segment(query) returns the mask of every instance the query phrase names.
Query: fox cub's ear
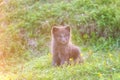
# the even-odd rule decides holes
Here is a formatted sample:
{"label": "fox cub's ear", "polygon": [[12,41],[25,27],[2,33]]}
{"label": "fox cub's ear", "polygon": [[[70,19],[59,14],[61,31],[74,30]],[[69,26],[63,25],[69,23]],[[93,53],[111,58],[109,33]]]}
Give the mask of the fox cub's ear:
{"label": "fox cub's ear", "polygon": [[70,32],[70,26],[68,24],[65,29]]}
{"label": "fox cub's ear", "polygon": [[57,27],[53,27],[52,30],[53,33],[59,30],[58,29]]}

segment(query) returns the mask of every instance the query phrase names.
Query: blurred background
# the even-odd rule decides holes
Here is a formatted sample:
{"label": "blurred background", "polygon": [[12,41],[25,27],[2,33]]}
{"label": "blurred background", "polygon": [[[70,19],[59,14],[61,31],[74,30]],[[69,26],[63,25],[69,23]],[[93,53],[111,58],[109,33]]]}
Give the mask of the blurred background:
{"label": "blurred background", "polygon": [[106,49],[112,50],[120,47],[120,18],[120,1],[118,0],[104,0],[106,1],[100,0],[71,0],[24,0],[1,0],[0,7],[0,36],[0,52],[6,55],[6,56],[15,54],[19,54],[20,55],[27,51],[29,51],[36,55],[39,54],[45,54],[49,52],[50,41],[51,35],[50,37],[51,27],[52,27],[56,25],[70,25],[72,29],[72,39],[75,44],[82,46],[92,46],[95,51],[98,50],[108,50]]}
{"label": "blurred background", "polygon": [[[11,65],[15,63],[16,64],[19,62],[23,63],[24,62],[29,60],[32,58],[41,57],[39,56],[48,55],[50,52],[51,32],[51,28],[56,25],[70,25],[70,26],[72,30],[72,42],[80,47],[82,51],[87,51],[91,50],[94,52],[100,51],[107,52],[115,51],[119,52],[120,50],[120,0],[0,0],[0,55],[1,63],[0,65]],[[20,61],[23,60],[22,62]]]}

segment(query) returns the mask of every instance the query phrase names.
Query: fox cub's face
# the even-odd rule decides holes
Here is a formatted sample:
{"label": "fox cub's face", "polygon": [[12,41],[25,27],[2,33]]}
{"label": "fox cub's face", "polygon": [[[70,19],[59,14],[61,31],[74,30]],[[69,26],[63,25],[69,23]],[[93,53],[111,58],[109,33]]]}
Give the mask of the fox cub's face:
{"label": "fox cub's face", "polygon": [[70,38],[70,27],[53,27],[52,32],[54,40],[59,44],[60,44],[64,45],[68,43]]}

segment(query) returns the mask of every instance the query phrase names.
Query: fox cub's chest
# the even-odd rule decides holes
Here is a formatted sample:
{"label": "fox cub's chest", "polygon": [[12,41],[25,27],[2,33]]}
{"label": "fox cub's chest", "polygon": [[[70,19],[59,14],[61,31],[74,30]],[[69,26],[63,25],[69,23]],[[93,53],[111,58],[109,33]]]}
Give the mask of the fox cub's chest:
{"label": "fox cub's chest", "polygon": [[71,49],[70,51],[69,47],[60,47],[57,49],[59,54],[70,54]]}

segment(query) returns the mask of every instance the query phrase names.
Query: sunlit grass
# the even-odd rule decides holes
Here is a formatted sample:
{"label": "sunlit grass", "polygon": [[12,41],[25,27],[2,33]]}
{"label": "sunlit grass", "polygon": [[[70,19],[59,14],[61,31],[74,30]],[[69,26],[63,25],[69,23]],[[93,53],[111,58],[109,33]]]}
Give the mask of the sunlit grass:
{"label": "sunlit grass", "polygon": [[[71,65],[60,67],[53,67],[51,64],[52,60],[51,55],[49,52],[48,55],[42,56],[39,58],[34,58],[29,61],[26,62],[22,64],[19,64],[12,66],[7,65],[7,67],[5,67],[7,71],[3,72],[3,73],[0,77],[1,78],[5,80],[10,80],[8,79],[14,80],[18,79],[19,80],[24,80],[22,79],[30,80],[37,79],[37,80],[41,79],[45,80],[62,79],[62,80],[65,79],[67,80],[74,79],[76,80],[81,79],[81,80],[88,79],[92,80],[97,79],[111,79],[109,80],[114,79],[112,80],[120,79],[120,76],[117,74],[120,74],[119,69],[120,69],[119,64],[120,66],[119,60],[120,62],[120,55],[115,51],[114,51],[110,53],[98,52],[92,54],[88,57],[86,58],[84,63],[82,64]],[[90,54],[89,53],[83,52],[84,56],[82,57],[84,57]],[[88,50],[87,52],[89,52]]]}

